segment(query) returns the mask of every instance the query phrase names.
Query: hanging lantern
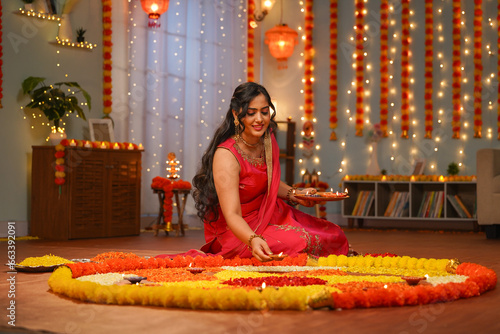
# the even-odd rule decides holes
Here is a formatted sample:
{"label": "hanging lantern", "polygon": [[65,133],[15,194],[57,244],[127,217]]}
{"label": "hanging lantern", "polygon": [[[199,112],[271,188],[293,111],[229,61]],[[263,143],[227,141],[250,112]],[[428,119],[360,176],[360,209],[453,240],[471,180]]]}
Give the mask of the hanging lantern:
{"label": "hanging lantern", "polygon": [[168,10],[169,0],[140,0],[142,8],[149,16],[149,20],[148,27],[153,28],[159,28],[161,24],[160,25],[159,18],[164,12]]}
{"label": "hanging lantern", "polygon": [[287,59],[293,54],[294,46],[298,44],[298,33],[292,29],[287,26],[287,24],[279,24],[265,32],[266,40],[265,38],[265,43],[269,45],[269,49],[272,56],[278,60],[278,69],[287,69]]}

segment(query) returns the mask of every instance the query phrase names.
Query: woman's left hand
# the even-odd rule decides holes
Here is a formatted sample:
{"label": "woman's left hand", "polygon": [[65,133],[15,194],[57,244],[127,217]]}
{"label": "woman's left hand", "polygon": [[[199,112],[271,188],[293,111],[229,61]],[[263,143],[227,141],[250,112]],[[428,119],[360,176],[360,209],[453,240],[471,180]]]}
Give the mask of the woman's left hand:
{"label": "woman's left hand", "polygon": [[[292,200],[304,206],[309,207],[313,207],[316,203],[315,201],[302,199],[296,198],[293,193],[291,197],[293,199]],[[318,191],[314,188],[305,188],[303,189],[297,189],[295,190],[295,194],[302,195],[307,195],[307,194],[311,195],[316,193]]]}

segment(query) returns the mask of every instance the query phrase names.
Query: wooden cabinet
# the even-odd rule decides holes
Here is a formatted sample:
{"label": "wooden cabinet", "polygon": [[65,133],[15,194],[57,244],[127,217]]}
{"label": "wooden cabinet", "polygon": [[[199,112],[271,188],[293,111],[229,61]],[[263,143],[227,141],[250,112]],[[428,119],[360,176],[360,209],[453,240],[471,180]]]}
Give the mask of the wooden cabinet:
{"label": "wooden cabinet", "polygon": [[285,172],[285,182],[289,185],[294,185],[295,161],[295,143],[296,127],[296,123],[289,120],[286,121],[277,121],[278,125],[277,139],[280,146],[280,159],[284,160]]}
{"label": "wooden cabinet", "polygon": [[[351,228],[356,220],[361,227],[364,219],[407,220],[470,221],[476,224],[477,220],[476,213],[476,182],[429,182],[381,181],[343,181],[343,188],[348,188],[349,198],[342,202],[342,216],[348,218],[348,223]],[[462,203],[465,209],[461,209],[457,201]],[[464,216],[466,211],[471,216]],[[363,196],[366,198],[363,203]],[[365,206],[363,210],[360,206]]]}
{"label": "wooden cabinet", "polygon": [[70,147],[66,147],[65,165],[66,181],[64,185],[59,186],[54,183],[55,173],[55,148],[51,146],[34,146],[32,161],[32,182],[30,234],[42,238],[59,240],[136,235],[140,234],[140,197],[141,175],[141,151],[133,150],[93,149]]}

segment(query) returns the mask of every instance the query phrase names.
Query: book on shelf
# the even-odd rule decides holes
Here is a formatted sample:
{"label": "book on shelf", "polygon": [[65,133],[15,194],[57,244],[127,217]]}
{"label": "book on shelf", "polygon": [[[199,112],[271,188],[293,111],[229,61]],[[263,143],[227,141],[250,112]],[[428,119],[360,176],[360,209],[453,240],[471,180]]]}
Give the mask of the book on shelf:
{"label": "book on shelf", "polygon": [[451,204],[457,213],[460,218],[470,218],[465,210],[464,211],[465,206],[462,207],[457,199],[456,195],[454,195],[448,194],[447,196],[448,200]]}
{"label": "book on shelf", "polygon": [[352,212],[353,217],[354,216],[366,216],[369,214],[371,207],[373,204],[375,198],[374,193],[374,191],[360,191],[358,194],[356,202]]}
{"label": "book on shelf", "polygon": [[396,191],[392,193],[392,194],[387,207],[384,213],[384,217],[402,217],[408,215],[409,205],[409,192],[404,191],[400,192],[401,191]]}
{"label": "book on shelf", "polygon": [[458,195],[456,195],[454,196],[459,205],[465,214],[467,218],[472,218],[472,216],[466,207],[461,199]]}
{"label": "book on shelf", "polygon": [[442,215],[444,200],[444,191],[426,191],[423,196],[419,210],[417,214],[418,217],[427,218],[438,218]]}

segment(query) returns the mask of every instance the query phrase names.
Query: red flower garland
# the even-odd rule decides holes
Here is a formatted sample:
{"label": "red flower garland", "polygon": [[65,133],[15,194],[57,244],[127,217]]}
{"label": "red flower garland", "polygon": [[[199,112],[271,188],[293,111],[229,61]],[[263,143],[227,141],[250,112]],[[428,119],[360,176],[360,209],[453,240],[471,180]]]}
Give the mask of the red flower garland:
{"label": "red flower garland", "polygon": [[364,4],[364,0],[355,0],[355,38],[356,52],[355,56],[356,88],[356,113],[355,136],[363,136],[363,102],[364,90],[363,86],[364,76],[364,62],[363,45],[364,41],[363,37],[364,25],[364,15],[365,9]]}
{"label": "red flower garland", "polygon": [[65,161],[64,156],[65,158],[65,147],[69,145],[69,141],[67,139],[63,139],[59,144],[55,146],[55,158],[56,158],[54,167],[55,171],[55,177],[54,181],[56,185],[61,186],[66,183],[65,182],[65,164],[64,166]]}
{"label": "red flower garland", "polygon": [[314,104],[313,99],[312,81],[313,63],[313,47],[312,43],[313,21],[313,0],[305,0],[305,35],[304,54],[305,62],[304,89],[305,107],[304,105],[305,119],[310,121],[313,117]]}
{"label": "red flower garland", "polygon": [[482,61],[482,13],[483,15],[482,6],[482,0],[474,0],[474,71],[474,138],[482,138],[482,96],[482,72],[483,68]]}
{"label": "red flower garland", "polygon": [[112,68],[112,11],[112,0],[102,0],[102,5],[103,17],[102,21],[103,25],[103,91],[103,112],[107,117],[112,111],[112,74],[111,76]]}
{"label": "red flower garland", "polygon": [[172,202],[173,192],[172,193],[173,187],[172,183],[169,179],[157,176],[157,177],[153,178],[151,186],[152,189],[156,189],[163,190],[164,192],[163,215],[164,221],[166,224],[171,223],[173,210],[172,208],[173,200]]}
{"label": "red flower garland", "polygon": [[452,23],[453,43],[452,64],[453,68],[452,89],[452,102],[453,106],[452,123],[453,139],[459,139],[461,123],[460,124],[461,102],[460,103],[461,95],[461,62],[460,58],[461,38],[461,33],[460,28],[461,22],[460,18],[461,14],[461,0],[453,0],[452,6],[453,8],[453,19]]}
{"label": "red flower garland", "polygon": [[409,125],[410,121],[409,108],[409,98],[410,94],[409,83],[409,69],[410,47],[409,49],[410,41],[410,24],[409,17],[410,13],[409,6],[409,0],[402,0],[402,13],[401,17],[402,27],[402,34],[401,63],[401,132],[402,130],[401,138],[408,139]]}
{"label": "red flower garland", "polygon": [[255,3],[254,0],[248,0],[248,22],[247,45],[247,81],[252,82],[255,80],[254,71],[254,29],[251,24],[254,20]]}
{"label": "red flower garland", "polygon": [[434,32],[433,21],[433,0],[426,0],[425,3],[425,91],[424,99],[425,97],[425,138],[432,139],[433,123],[433,102],[432,98],[433,90],[433,36]]}
{"label": "red flower garland", "polygon": [[146,269],[167,268],[184,268],[190,266],[204,268],[228,266],[305,266],[309,257],[305,254],[300,254],[296,257],[287,257],[281,261],[277,261],[261,262],[254,258],[241,258],[237,257],[230,259],[225,259],[221,256],[208,256],[204,257],[200,256],[193,257],[189,256],[177,256],[173,259],[167,258],[113,258],[100,262],[74,263],[65,264],[71,269],[73,278],[99,273],[121,272],[128,270]]}
{"label": "red flower garland", "polygon": [[337,128],[337,97],[338,93],[337,76],[337,68],[338,60],[337,56],[338,48],[338,37],[337,39],[338,31],[337,27],[338,19],[338,0],[330,0],[330,50],[329,54],[330,58],[330,117],[330,127],[332,130],[330,137],[330,140],[337,140],[336,132],[333,130]]}
{"label": "red flower garland", "polygon": [[388,51],[388,42],[389,20],[389,0],[381,0],[380,11],[380,77],[381,75],[380,84],[380,126],[382,133],[382,137],[388,137],[387,127],[388,129],[388,106],[389,84],[389,75],[388,68],[389,64]]}
{"label": "red flower garland", "polygon": [[0,2],[0,108],[3,108],[2,104],[3,92],[3,74],[2,70],[3,62],[2,58],[3,58],[2,36],[2,6]]}
{"label": "red flower garland", "polygon": [[458,266],[456,274],[470,277],[463,283],[456,283],[440,284],[435,286],[425,285],[412,286],[400,284],[371,283],[365,282],[353,282],[346,284],[335,284],[334,286],[342,291],[342,293],[336,292],[332,293],[332,306],[336,308],[348,309],[357,308],[383,307],[392,306],[419,305],[456,300],[460,298],[467,298],[478,295],[494,288],[497,282],[497,277],[494,271],[485,267],[471,263],[463,263]]}

